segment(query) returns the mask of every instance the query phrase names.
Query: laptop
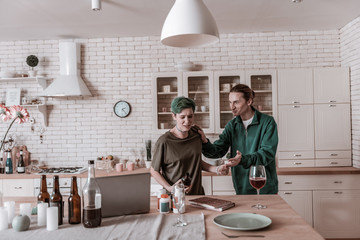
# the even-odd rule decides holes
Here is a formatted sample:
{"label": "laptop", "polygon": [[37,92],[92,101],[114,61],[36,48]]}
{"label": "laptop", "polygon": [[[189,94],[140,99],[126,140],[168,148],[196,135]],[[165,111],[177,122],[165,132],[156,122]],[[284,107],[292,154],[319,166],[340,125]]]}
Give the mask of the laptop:
{"label": "laptop", "polygon": [[110,217],[117,216],[134,214],[147,213],[150,211],[150,173],[141,173],[139,174],[135,174],[121,175],[105,177],[97,177],[96,180],[100,188],[102,197],[101,202],[102,213],[102,217]]}

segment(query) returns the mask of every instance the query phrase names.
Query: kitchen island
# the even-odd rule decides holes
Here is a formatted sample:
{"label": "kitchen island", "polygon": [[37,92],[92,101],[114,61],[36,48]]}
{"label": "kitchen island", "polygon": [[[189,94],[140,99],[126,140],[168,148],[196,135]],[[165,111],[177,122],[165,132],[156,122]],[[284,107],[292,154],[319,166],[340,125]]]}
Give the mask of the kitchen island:
{"label": "kitchen island", "polygon": [[[239,235],[243,234],[250,235],[264,235],[266,239],[270,240],[287,239],[313,239],[311,240],[324,239],[309,225],[278,195],[260,195],[259,199],[260,203],[267,205],[267,208],[259,210],[251,208],[251,205],[257,202],[257,195],[240,195],[238,196],[215,196],[217,197],[235,202],[236,206],[223,212],[219,212],[201,209],[193,207],[188,204],[186,206],[186,211],[185,215],[197,215],[204,213],[206,239],[223,239],[227,238],[221,232],[232,235]],[[228,213],[256,213],[269,217],[272,221],[271,225],[264,229],[252,231],[238,231],[221,228],[213,223],[213,220],[216,216]],[[30,231],[42,231],[46,236],[47,232],[45,227],[39,229],[36,224],[36,221],[33,221],[30,228],[27,232],[16,232],[11,228],[1,232],[1,236],[5,239],[27,239],[23,237],[32,235]],[[64,223],[54,233],[59,234],[63,239],[67,238],[64,234],[71,228],[76,228],[84,230],[83,224],[73,225],[67,224],[67,217],[64,217]],[[144,216],[159,215],[157,208],[157,199],[151,196],[151,204],[150,213],[143,215],[133,215],[141,218]],[[4,198],[4,201],[14,200],[18,203],[25,202],[32,202],[34,207],[36,204],[36,198]],[[97,231],[100,235],[103,229],[107,224],[104,224],[104,226],[91,230],[95,240]],[[187,200],[195,198],[199,196],[187,196]],[[191,226],[185,226],[184,231]],[[105,223],[110,219],[104,219]],[[65,215],[67,211],[65,207]],[[113,224],[121,224],[116,222]],[[169,215],[173,215],[171,212]]]}

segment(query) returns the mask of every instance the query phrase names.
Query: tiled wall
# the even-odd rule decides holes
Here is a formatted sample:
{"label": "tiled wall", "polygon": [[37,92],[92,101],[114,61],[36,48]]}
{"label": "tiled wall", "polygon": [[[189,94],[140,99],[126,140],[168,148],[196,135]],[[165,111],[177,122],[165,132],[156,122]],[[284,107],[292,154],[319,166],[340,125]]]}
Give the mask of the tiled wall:
{"label": "tiled wall", "polygon": [[[340,66],[340,42],[338,30],[324,31],[279,32],[223,34],[219,43],[211,47],[192,49],[179,49],[162,46],[159,42],[159,36],[143,37],[81,39],[75,40],[82,43],[82,75],[94,97],[48,98],[49,124],[44,135],[43,144],[40,144],[38,129],[42,124],[41,115],[30,109],[30,114],[36,118],[35,130],[32,134],[29,124],[13,126],[12,131],[16,133],[19,144],[26,144],[34,159],[38,159],[51,166],[86,165],[86,160],[102,155],[112,154],[117,158],[133,158],[130,149],[143,149],[145,139],[152,139],[154,143],[159,136],[152,134],[152,96],[152,72],[175,71],[174,64],[183,61],[190,61],[202,66],[202,70],[268,69],[281,68],[320,67]],[[27,55],[34,54],[38,56],[41,62],[37,69],[45,73],[50,77],[55,77],[59,71],[58,48],[58,40],[0,42],[0,70],[11,69],[19,71],[27,69],[25,61]],[[128,101],[132,106],[132,112],[128,118],[120,119],[113,114],[113,105],[120,99]],[[41,92],[41,88],[35,84],[0,83],[0,95],[4,95],[6,88],[21,87],[33,96]],[[0,137],[4,134],[7,124],[1,123]]]}
{"label": "tiled wall", "polygon": [[360,102],[360,17],[351,22],[341,29],[340,33],[340,37],[341,65],[350,66],[351,71],[350,75],[351,85],[351,96],[352,118],[352,141],[353,161],[353,165],[358,168],[360,168]]}

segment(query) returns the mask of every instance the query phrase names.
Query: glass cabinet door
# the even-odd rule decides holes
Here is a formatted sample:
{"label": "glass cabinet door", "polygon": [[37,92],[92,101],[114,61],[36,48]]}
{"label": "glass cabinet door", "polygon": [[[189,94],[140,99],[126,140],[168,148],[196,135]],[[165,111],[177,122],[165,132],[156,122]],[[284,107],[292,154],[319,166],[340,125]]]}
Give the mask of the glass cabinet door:
{"label": "glass cabinet door", "polygon": [[233,117],[229,104],[229,97],[230,89],[237,84],[241,83],[245,84],[245,75],[244,71],[219,71],[214,73],[215,109],[215,133],[221,133],[226,125]]}
{"label": "glass cabinet door", "polygon": [[153,130],[160,132],[164,132],[170,129],[176,125],[172,117],[170,108],[172,100],[176,97],[182,95],[182,78],[181,73],[158,73],[154,75],[153,82],[153,113],[154,111],[153,118]]}
{"label": "glass cabinet door", "polygon": [[212,72],[183,72],[183,87],[185,96],[190,98],[194,100],[196,105],[195,112],[195,124],[199,125],[203,129],[205,133],[212,133],[214,130],[214,103],[213,76]]}
{"label": "glass cabinet door", "polygon": [[255,96],[253,104],[254,107],[261,112],[272,116],[277,119],[276,107],[277,105],[277,89],[276,70],[254,70],[252,71],[247,71],[246,74],[247,83],[250,88],[252,88],[255,93]]}

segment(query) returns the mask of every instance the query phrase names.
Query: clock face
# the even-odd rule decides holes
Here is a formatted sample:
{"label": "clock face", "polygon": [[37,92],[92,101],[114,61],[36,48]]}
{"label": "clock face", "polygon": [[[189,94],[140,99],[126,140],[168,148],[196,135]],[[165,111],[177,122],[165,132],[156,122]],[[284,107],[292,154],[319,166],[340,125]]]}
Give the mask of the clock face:
{"label": "clock face", "polygon": [[129,103],[125,101],[118,101],[114,106],[114,112],[117,116],[122,118],[126,117],[130,114],[131,110],[131,107]]}

